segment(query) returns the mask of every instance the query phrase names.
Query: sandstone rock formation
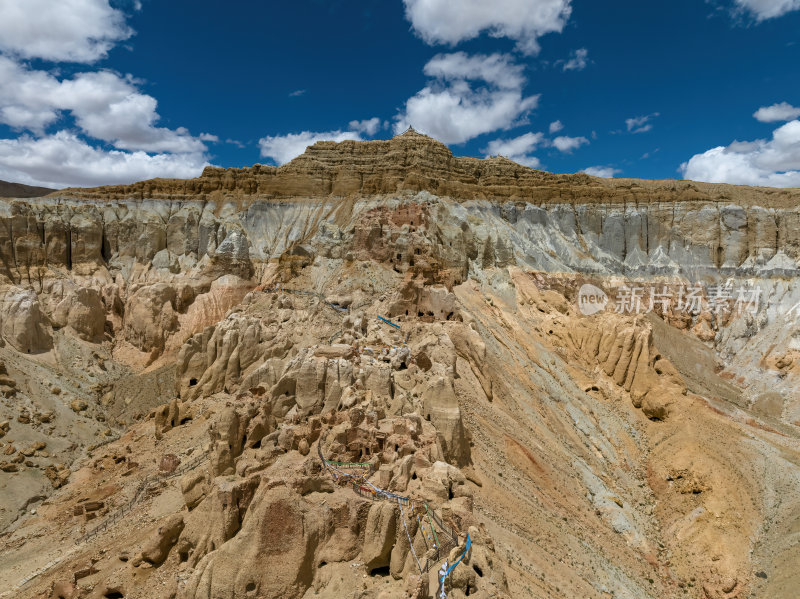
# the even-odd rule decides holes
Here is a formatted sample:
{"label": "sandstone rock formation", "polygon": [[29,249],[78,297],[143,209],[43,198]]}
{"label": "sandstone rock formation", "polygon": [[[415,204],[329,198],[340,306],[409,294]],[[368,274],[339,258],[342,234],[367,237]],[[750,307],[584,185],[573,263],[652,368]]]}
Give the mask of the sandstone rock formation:
{"label": "sandstone rock formation", "polygon": [[2,319],[0,323],[3,338],[19,351],[27,354],[40,352],[49,350],[52,346],[52,339],[47,318],[42,312],[40,304],[34,291],[15,288],[6,293],[2,300]]}
{"label": "sandstone rock formation", "polygon": [[356,193],[364,195],[392,194],[401,191],[426,191],[438,195],[468,199],[527,200],[535,204],[553,202],[572,204],[576,199],[584,203],[631,203],[678,199],[682,203],[709,201],[769,207],[796,203],[797,191],[681,181],[607,180],[583,174],[560,175],[529,169],[502,157],[481,160],[453,156],[444,144],[411,130],[389,141],[352,142],[319,142],[310,147],[305,154],[281,167],[258,165],[244,169],[207,167],[200,178],[188,181],[159,179],[126,186],[113,186],[89,190],[62,190],[61,194],[80,198],[97,197],[117,199],[121,197],[168,198],[207,196],[215,193],[237,195],[279,197],[320,197],[330,195],[343,196]]}
{"label": "sandstone rock formation", "polygon": [[[796,276],[800,259],[798,192],[669,181],[602,180],[586,175],[553,175],[497,159],[454,158],[446,147],[412,131],[389,141],[319,143],[283,168],[207,169],[199,179],[57,192],[46,198],[0,201],[0,497],[0,582],[12,597],[241,598],[440,597],[437,568],[462,556],[468,533],[473,547],[445,583],[447,597],[794,597],[799,497],[797,442],[800,411]],[[694,312],[673,305],[634,313],[609,307],[589,315],[580,310],[579,289],[591,283],[614,300],[619,287],[702,288]],[[719,302],[725,282],[759,291],[761,309],[734,314],[735,296]]]}
{"label": "sandstone rock formation", "polygon": [[153,538],[147,543],[142,551],[142,559],[156,566],[161,565],[167,557],[172,547],[176,544],[184,526],[183,518],[180,514],[176,514],[168,519],[157,531]]}
{"label": "sandstone rock formation", "polygon": [[80,337],[87,341],[96,341],[103,336],[105,325],[105,307],[99,292],[90,288],[79,288],[69,293],[56,307],[53,313],[53,324],[63,327],[68,326]]}

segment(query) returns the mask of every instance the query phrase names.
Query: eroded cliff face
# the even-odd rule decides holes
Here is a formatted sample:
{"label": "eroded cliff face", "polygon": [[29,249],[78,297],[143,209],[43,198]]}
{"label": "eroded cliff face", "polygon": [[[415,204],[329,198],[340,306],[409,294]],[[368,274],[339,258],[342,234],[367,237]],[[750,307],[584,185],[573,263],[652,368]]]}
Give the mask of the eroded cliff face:
{"label": "eroded cliff face", "polygon": [[[434,559],[430,525],[392,503],[367,500],[323,468],[319,453],[336,462],[371,462],[370,485],[426,504],[457,538],[446,557],[457,559],[468,532],[474,548],[447,584],[448,597],[791,597],[796,586],[794,530],[800,518],[800,395],[797,390],[800,291],[794,285],[800,261],[800,192],[666,181],[615,181],[534,171],[501,159],[454,158],[444,145],[411,132],[387,142],[318,143],[288,166],[206,170],[198,180],[147,182],[0,202],[0,393],[0,491],[5,495],[0,579],[15,596],[71,597],[431,597],[438,591],[435,569],[420,574],[417,559]],[[727,281],[759,290],[760,310],[737,315],[719,312],[706,292],[692,315],[669,309],[583,315],[577,291],[587,281],[609,291],[622,285],[718,285]]]}
{"label": "eroded cliff face", "polygon": [[3,203],[0,218],[0,273],[8,282],[42,288],[52,270],[66,271],[70,278],[121,276],[129,281],[152,276],[155,271],[174,274],[199,273],[213,278],[225,274],[256,278],[271,261],[304,258],[299,254],[311,248],[313,255],[334,259],[379,259],[405,269],[413,260],[412,252],[423,249],[439,262],[430,265],[433,273],[453,269],[457,272],[441,274],[443,283],[449,274],[466,276],[471,262],[481,267],[511,263],[546,272],[576,272],[626,276],[681,275],[694,280],[705,276],[790,277],[797,275],[800,256],[800,209],[742,206],[726,203],[672,201],[630,206],[612,204],[537,204],[525,202],[498,204],[484,200],[455,200],[424,193],[363,198],[271,201],[123,200],[88,203],[62,197]]}

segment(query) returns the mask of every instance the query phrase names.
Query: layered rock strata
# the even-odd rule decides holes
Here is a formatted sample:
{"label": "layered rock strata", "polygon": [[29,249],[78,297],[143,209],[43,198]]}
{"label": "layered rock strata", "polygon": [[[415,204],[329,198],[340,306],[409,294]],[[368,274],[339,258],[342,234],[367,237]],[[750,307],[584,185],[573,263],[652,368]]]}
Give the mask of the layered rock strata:
{"label": "layered rock strata", "polygon": [[[318,459],[370,463],[369,484],[428,506],[463,543],[467,532],[475,545],[447,585],[449,597],[789,597],[798,583],[792,564],[800,500],[798,358],[800,292],[794,286],[800,255],[798,192],[669,181],[602,180],[584,175],[551,175],[498,159],[455,158],[444,145],[411,131],[390,141],[319,143],[283,168],[207,169],[199,179],[58,192],[46,198],[0,201],[0,303],[0,492],[3,496],[0,581],[16,597],[159,597],[202,599],[261,597],[433,597],[439,584],[432,572],[419,572],[416,558],[433,559],[430,526],[390,502],[374,502],[335,480]],[[762,308],[737,316],[714,308],[708,291],[691,314],[672,309],[582,314],[577,294],[581,286],[718,284],[727,281],[757,288]]]}

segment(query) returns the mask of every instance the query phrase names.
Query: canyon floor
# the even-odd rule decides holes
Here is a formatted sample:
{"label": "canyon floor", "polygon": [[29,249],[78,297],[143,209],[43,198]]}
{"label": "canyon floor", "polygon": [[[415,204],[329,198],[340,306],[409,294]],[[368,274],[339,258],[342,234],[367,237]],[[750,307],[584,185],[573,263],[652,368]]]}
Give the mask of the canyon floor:
{"label": "canyon floor", "polygon": [[[153,180],[128,186],[65,190],[39,198],[0,200],[0,597],[62,599],[427,598],[709,598],[795,598],[800,585],[800,342],[800,191],[668,181],[603,180],[585,175],[551,175],[500,159],[455,158],[444,145],[411,131],[386,142],[320,142],[283,168],[207,169],[198,180]],[[458,562],[441,585],[440,568]]]}

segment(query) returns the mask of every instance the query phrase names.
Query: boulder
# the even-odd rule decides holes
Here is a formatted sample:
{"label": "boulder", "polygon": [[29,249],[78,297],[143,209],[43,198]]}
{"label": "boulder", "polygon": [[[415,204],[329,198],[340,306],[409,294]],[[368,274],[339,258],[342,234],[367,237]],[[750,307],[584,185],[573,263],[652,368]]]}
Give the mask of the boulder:
{"label": "boulder", "polygon": [[249,253],[249,241],[245,232],[237,227],[228,231],[223,241],[211,253],[211,261],[205,271],[206,275],[214,278],[226,274],[235,274],[247,280],[253,273],[253,267]]}
{"label": "boulder", "polygon": [[204,471],[190,473],[181,478],[181,489],[187,509],[190,511],[199,505],[206,495],[208,491],[208,474]]}
{"label": "boulder", "polygon": [[126,340],[141,351],[149,353],[155,357],[163,353],[167,337],[177,329],[178,321],[175,306],[177,297],[175,289],[170,285],[163,283],[142,287],[131,295],[126,305],[124,321],[124,335]]}
{"label": "boulder", "polygon": [[[17,384],[15,380],[9,376],[4,362],[0,359],[0,392],[5,397],[11,397],[16,394]],[[4,431],[1,423],[0,425],[0,436],[1,438],[6,431],[7,433],[7,427]],[[7,420],[4,424],[8,425]]]}
{"label": "boulder", "polygon": [[155,254],[152,260],[152,265],[154,269],[168,271],[174,274],[180,272],[180,265],[176,255],[172,254],[168,249],[164,248]]}
{"label": "boulder", "polygon": [[78,288],[67,295],[56,307],[53,314],[53,323],[61,327],[67,327],[81,338],[87,341],[96,341],[101,339],[104,333],[105,317],[105,309],[101,295],[97,290],[89,288]]}
{"label": "boulder", "polygon": [[72,581],[61,581],[53,584],[50,596],[51,599],[75,599],[80,596],[78,588]]}
{"label": "boulder", "polygon": [[15,288],[3,297],[0,328],[3,338],[19,351],[23,353],[37,353],[52,350],[53,344],[49,322],[42,310],[36,294],[33,290]]}
{"label": "boulder", "polygon": [[161,565],[166,559],[171,549],[177,542],[180,535],[184,528],[184,522],[182,514],[174,514],[168,518],[156,531],[145,545],[140,556],[143,560],[156,566]]}
{"label": "boulder", "polygon": [[181,463],[180,459],[177,455],[173,454],[166,454],[161,457],[159,464],[159,472],[170,474],[176,471]]}

